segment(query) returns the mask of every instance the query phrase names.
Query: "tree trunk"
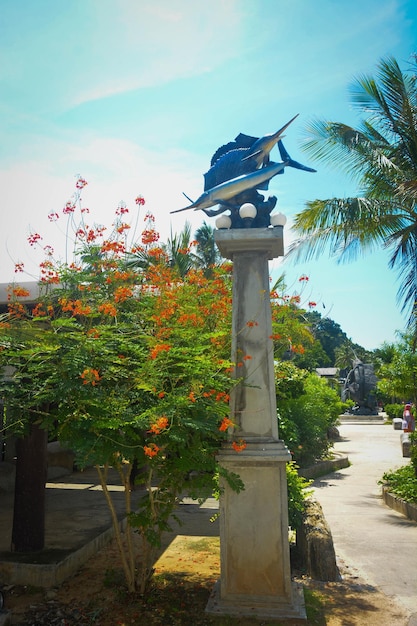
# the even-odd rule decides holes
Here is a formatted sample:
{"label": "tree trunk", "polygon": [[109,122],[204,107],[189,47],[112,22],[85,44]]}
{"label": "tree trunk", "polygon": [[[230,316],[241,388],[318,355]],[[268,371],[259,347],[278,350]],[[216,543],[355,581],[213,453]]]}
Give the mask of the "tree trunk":
{"label": "tree trunk", "polygon": [[16,440],[16,452],[17,456],[12,541],[11,550],[18,552],[34,552],[44,549],[45,521],[45,487],[47,472],[47,431],[32,423],[28,436]]}

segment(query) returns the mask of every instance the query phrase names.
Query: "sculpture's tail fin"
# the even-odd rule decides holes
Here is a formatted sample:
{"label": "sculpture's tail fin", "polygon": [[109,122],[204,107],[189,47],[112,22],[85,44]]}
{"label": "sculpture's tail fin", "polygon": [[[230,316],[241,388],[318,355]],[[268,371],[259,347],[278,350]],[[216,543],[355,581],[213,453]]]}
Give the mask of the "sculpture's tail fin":
{"label": "sculpture's tail fin", "polygon": [[310,168],[299,163],[295,161],[290,157],[283,144],[281,140],[278,141],[278,146],[281,158],[287,167],[288,166],[305,171],[312,172],[316,172],[317,170]]}

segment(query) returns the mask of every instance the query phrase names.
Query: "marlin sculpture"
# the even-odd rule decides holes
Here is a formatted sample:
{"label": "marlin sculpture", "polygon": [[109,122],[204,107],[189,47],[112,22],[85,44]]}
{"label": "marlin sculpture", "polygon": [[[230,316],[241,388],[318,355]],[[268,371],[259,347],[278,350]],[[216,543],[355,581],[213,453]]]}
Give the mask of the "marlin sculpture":
{"label": "marlin sculpture", "polygon": [[[297,115],[275,133],[259,138],[249,136],[242,133],[236,137],[235,141],[220,147],[212,157],[210,169],[204,175],[204,193],[195,201],[188,206],[171,212],[175,213],[190,209],[199,210],[205,210],[217,204],[222,206],[216,214],[234,206],[233,199],[251,190],[256,194],[256,189],[268,189],[269,181],[275,176],[284,172],[285,167],[289,166],[311,172],[317,171],[292,160],[282,144],[281,138],[284,132],[297,116]],[[282,161],[278,163],[270,162],[270,152],[277,143]]]}

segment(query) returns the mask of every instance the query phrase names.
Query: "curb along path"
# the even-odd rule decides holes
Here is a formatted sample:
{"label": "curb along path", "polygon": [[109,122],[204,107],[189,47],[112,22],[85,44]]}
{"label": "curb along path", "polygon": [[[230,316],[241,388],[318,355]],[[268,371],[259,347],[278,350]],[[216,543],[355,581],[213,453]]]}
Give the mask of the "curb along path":
{"label": "curb along path", "polygon": [[317,479],[313,483],[315,497],[321,505],[332,532],[336,555],[355,569],[361,577],[400,604],[410,613],[409,626],[417,625],[417,524],[386,506],[383,501],[381,487],[378,483],[384,472],[408,464],[410,460],[402,457],[399,433],[389,425],[352,423],[342,423],[339,429],[341,438],[334,446],[336,452],[349,457],[351,466]]}

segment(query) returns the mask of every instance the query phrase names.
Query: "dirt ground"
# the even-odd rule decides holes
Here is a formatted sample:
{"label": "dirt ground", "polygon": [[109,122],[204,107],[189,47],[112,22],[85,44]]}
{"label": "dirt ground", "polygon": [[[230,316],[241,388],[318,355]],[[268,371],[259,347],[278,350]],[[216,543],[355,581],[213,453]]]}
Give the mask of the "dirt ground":
{"label": "dirt ground", "polygon": [[255,626],[269,626],[307,624],[319,626],[379,626],[386,624],[392,626],[406,626],[407,615],[388,598],[350,572],[348,567],[341,565],[342,582],[326,583],[314,581],[300,574],[295,578],[304,585],[308,621],[288,621],[258,620],[243,618],[215,617],[205,614],[206,603],[220,572],[219,537],[183,536],[179,535],[155,564],[155,578],[152,590],[145,598],[130,597],[123,589],[123,579],[116,545],[113,541],[95,555],[79,572],[56,589],[46,590],[23,587],[10,587],[5,589],[5,607],[12,612],[12,623],[29,626],[53,625],[68,626],[89,626],[93,624],[101,626],[154,625],[168,626],[172,625]]}

